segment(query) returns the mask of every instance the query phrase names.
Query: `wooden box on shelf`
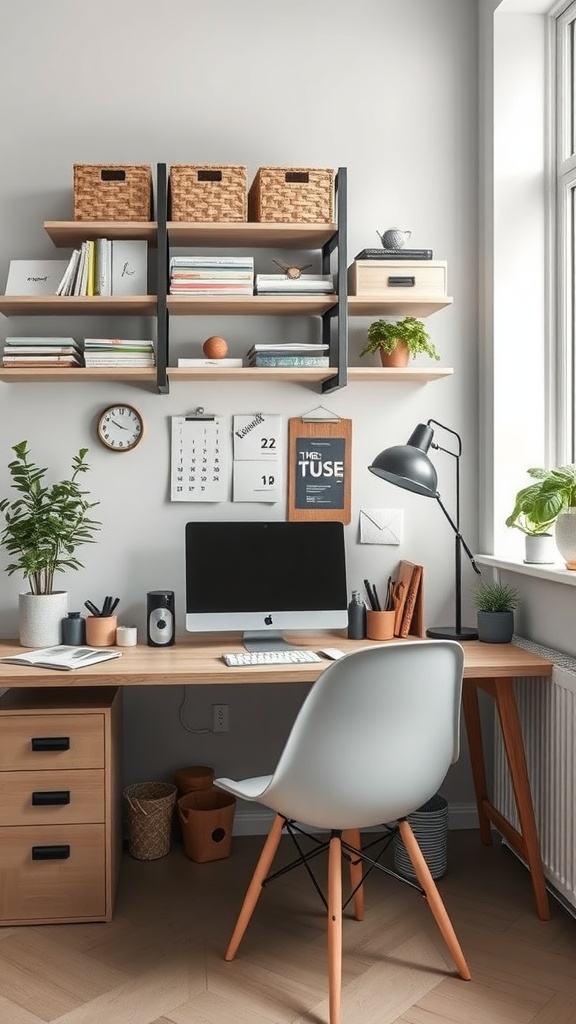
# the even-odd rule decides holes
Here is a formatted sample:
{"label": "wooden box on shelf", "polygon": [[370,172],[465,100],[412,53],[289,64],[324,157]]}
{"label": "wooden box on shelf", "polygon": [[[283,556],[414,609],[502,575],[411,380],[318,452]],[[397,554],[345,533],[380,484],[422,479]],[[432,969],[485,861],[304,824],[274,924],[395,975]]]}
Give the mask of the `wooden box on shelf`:
{"label": "wooden box on shelf", "polygon": [[348,293],[353,296],[376,296],[411,299],[417,297],[443,297],[447,295],[447,262],[426,260],[410,262],[405,260],[366,260],[353,262],[348,269]]}

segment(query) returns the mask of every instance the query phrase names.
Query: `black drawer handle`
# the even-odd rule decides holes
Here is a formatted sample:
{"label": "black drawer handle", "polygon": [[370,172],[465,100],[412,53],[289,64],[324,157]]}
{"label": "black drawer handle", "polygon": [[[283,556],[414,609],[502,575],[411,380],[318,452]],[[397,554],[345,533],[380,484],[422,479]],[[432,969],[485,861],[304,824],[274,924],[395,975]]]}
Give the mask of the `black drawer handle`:
{"label": "black drawer handle", "polygon": [[61,751],[70,749],[70,737],[32,737],[31,744],[32,751]]}
{"label": "black drawer handle", "polygon": [[411,287],[415,286],[415,276],[388,276],[388,285],[391,287]]}
{"label": "black drawer handle", "polygon": [[32,847],[32,860],[53,860],[68,859],[70,856],[70,846],[66,844],[55,845],[37,846]]}
{"label": "black drawer handle", "polygon": [[70,791],[34,791],[32,794],[32,806],[65,805],[70,804]]}

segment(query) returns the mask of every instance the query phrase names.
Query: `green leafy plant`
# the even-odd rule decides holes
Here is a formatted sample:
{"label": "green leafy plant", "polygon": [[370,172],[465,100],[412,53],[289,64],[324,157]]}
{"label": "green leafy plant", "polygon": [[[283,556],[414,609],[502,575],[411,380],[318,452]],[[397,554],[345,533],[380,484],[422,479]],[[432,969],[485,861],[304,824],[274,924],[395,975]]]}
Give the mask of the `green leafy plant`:
{"label": "green leafy plant", "polygon": [[428,334],[422,321],[408,315],[403,320],[395,322],[380,320],[375,321],[369,326],[367,334],[367,343],[359,354],[362,356],[375,353],[383,350],[389,354],[393,352],[399,342],[405,343],[412,358],[419,353],[423,353],[436,360],[441,359]]}
{"label": "green leafy plant", "polygon": [[32,594],[53,594],[55,573],[83,567],[73,553],[79,545],[94,542],[93,535],[102,525],[88,514],[100,502],[89,502],[86,492],[79,487],[78,478],[90,469],[85,460],[88,449],[82,447],[73,458],[71,478],[46,487],[44,481],[47,470],[36,466],[29,458],[28,441],[23,441],[13,447],[16,457],[8,466],[12,479],[12,486],[21,496],[13,500],[7,498],[0,500],[0,511],[4,518],[4,525],[0,535],[0,543],[15,560],[6,566],[8,576],[20,571],[28,582]]}
{"label": "green leafy plant", "polygon": [[571,464],[547,470],[542,468],[529,468],[528,473],[536,482],[522,489],[517,493],[513,510],[506,520],[507,527],[515,528],[528,535],[546,534],[554,524],[559,514],[567,508],[576,506],[576,465]]}
{"label": "green leafy plant", "polygon": [[492,581],[486,581],[478,584],[472,593],[472,601],[477,610],[483,612],[506,612],[513,611],[519,605],[519,591],[513,586]]}

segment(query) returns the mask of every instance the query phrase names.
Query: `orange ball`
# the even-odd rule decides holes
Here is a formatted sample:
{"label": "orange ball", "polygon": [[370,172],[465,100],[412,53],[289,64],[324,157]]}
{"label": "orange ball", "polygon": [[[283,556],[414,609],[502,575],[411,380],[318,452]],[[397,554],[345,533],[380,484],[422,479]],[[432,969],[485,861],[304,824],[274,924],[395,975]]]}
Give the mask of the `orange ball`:
{"label": "orange ball", "polygon": [[219,336],[212,336],[207,338],[203,345],[203,351],[206,358],[215,359],[225,358],[228,353],[228,345],[225,339]]}

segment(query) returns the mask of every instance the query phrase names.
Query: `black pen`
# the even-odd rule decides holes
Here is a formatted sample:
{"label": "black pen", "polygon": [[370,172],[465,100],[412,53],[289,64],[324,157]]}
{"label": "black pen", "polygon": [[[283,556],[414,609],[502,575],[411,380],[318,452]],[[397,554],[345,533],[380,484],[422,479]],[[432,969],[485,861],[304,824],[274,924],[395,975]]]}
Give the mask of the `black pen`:
{"label": "black pen", "polygon": [[374,595],[372,590],[372,586],[368,580],[364,578],[364,584],[370,607],[370,610],[377,610],[375,604],[375,600]]}
{"label": "black pen", "polygon": [[375,584],[373,583],[372,588],[374,599],[374,609],[372,610],[378,611],[382,610],[379,598],[377,592]]}
{"label": "black pen", "polygon": [[94,616],[99,617],[101,616],[101,611],[90,601],[88,600],[84,602],[85,606]]}
{"label": "black pen", "polygon": [[116,597],[113,601],[110,607],[108,614],[112,615],[119,602],[119,597]]}

